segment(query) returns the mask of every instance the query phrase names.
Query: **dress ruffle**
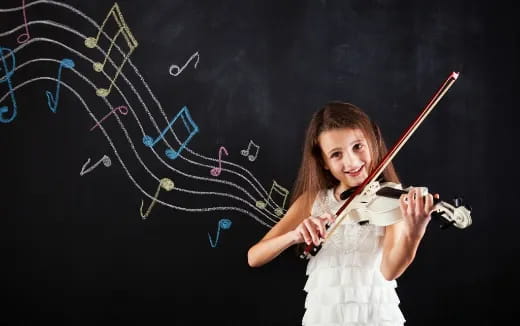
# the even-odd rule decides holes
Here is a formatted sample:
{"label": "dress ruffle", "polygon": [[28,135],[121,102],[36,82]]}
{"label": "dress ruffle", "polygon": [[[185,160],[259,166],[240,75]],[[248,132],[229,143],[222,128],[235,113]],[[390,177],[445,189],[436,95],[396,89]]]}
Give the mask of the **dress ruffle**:
{"label": "dress ruffle", "polygon": [[[371,304],[346,303],[329,306],[323,306],[319,309],[307,310],[304,315],[302,325],[308,326],[313,325],[398,325],[402,326],[405,320],[399,309],[396,309],[394,304],[381,304],[377,305]],[[378,316],[378,321],[370,320],[374,315]]]}
{"label": "dress ruffle", "polygon": [[305,309],[314,305],[321,305],[326,306],[354,302],[367,303],[372,302],[378,304],[399,304],[399,299],[396,293],[392,288],[380,287],[372,289],[366,286],[362,287],[332,288],[327,290],[327,292],[320,292],[307,295],[305,303]]}
{"label": "dress ruffle", "polygon": [[395,280],[389,281],[385,280],[380,273],[376,272],[376,271],[361,267],[339,267],[324,268],[320,268],[315,272],[310,274],[307,279],[304,289],[307,293],[313,290],[318,290],[324,287],[329,287],[333,286],[338,287],[345,287],[378,286],[382,286],[394,289],[397,285]]}

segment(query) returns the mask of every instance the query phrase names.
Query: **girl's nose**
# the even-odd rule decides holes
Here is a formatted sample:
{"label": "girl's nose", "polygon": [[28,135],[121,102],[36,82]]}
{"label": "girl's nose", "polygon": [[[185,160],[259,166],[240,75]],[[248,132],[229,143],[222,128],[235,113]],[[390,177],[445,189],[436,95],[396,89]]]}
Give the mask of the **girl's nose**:
{"label": "girl's nose", "polygon": [[344,155],[343,158],[343,164],[345,168],[347,171],[358,167],[361,165],[361,160],[355,155],[352,154],[348,155]]}

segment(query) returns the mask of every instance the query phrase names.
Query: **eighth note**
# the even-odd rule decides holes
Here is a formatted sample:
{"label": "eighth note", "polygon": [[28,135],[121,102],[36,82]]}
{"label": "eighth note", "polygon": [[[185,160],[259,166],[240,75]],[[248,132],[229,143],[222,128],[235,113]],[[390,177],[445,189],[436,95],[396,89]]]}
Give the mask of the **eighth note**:
{"label": "eighth note", "polygon": [[[253,161],[257,158],[260,147],[261,146],[256,145],[251,139],[246,150],[241,150],[241,155],[246,156],[248,156],[249,161]],[[256,148],[256,152],[254,154],[250,154],[251,146],[255,147]]]}
{"label": "eighth note", "polygon": [[180,117],[185,127],[189,132],[189,134],[185,141],[183,142],[178,150],[174,150],[169,148],[165,150],[165,154],[171,159],[176,159],[180,155],[181,151],[185,148],[187,144],[196,133],[198,133],[199,129],[192,119],[186,106],[184,106],[169,123],[168,125],[155,140],[151,136],[147,135],[144,136],[142,141],[145,146],[152,148],[159,140],[163,138],[168,129],[170,129],[177,119]]}
{"label": "eighth note", "polygon": [[17,38],[18,45],[26,42],[31,38],[28,27],[26,13],[26,9],[25,0],[22,0],[22,6],[24,22],[25,29],[25,33],[21,33]]}
{"label": "eighth note", "polygon": [[73,60],[65,58],[60,61],[60,65],[58,69],[57,84],[55,93],[55,97],[50,91],[45,91],[45,93],[47,97],[47,104],[50,110],[55,113],[57,109],[58,101],[59,97],[59,93],[61,85],[61,76],[62,68],[64,67],[70,69],[74,68],[75,64]]}
{"label": "eighth note", "polygon": [[[197,60],[194,65],[195,70],[199,61],[199,53],[197,52],[195,52],[188,60],[182,68],[178,68],[180,67],[177,65],[172,65],[170,66],[169,71],[170,75],[177,76],[184,70],[191,60],[193,60],[196,56]],[[176,69],[177,70],[176,72],[172,72],[172,69]]]}
{"label": "eighth note", "polygon": [[111,162],[110,158],[106,155],[105,154],[102,158],[91,167],[86,170],[85,171],[85,167],[90,163],[90,157],[83,166],[80,172],[80,176],[82,176],[87,173],[88,173],[94,169],[102,162],[103,162],[104,166],[107,167],[111,166]]}
{"label": "eighth note", "polygon": [[118,106],[112,110],[107,114],[93,126],[90,130],[91,131],[101,124],[101,122],[105,120],[110,114],[113,114],[117,112],[115,111],[119,111],[120,114],[125,115],[128,113],[128,108],[125,106]]}
{"label": "eighth note", "polygon": [[223,150],[227,156],[228,155],[229,155],[225,147],[221,146],[219,149],[219,158],[218,163],[219,161],[219,167],[212,168],[210,171],[211,175],[212,175],[216,177],[220,175],[222,169],[221,166],[221,155]]}
{"label": "eighth note", "polygon": [[144,219],[150,215],[151,210],[155,204],[161,188],[167,190],[165,191],[170,191],[174,188],[174,184],[173,181],[168,178],[163,178],[161,179],[153,200],[146,212],[146,213],[143,214],[142,210],[143,206],[143,201],[141,202],[140,213],[142,218]]}
{"label": "eighth note", "polygon": [[125,22],[123,16],[117,3],[115,3],[108,13],[98,31],[96,37],[89,37],[85,39],[84,43],[86,47],[93,48],[97,46],[99,41],[99,38],[109,18],[112,17],[118,26],[118,30],[110,41],[110,45],[103,61],[104,62],[95,62],[93,65],[93,69],[97,72],[102,72],[114,46],[119,36],[122,35],[128,46],[129,50],[123,57],[122,61],[116,69],[116,73],[111,78],[108,88],[99,88],[96,90],[96,94],[101,97],[105,97],[109,95],[114,84],[122,69],[129,57],[139,44],[128,27]]}
{"label": "eighth note", "polygon": [[270,190],[268,197],[265,201],[257,201],[256,203],[256,207],[263,209],[267,206],[267,202],[269,202],[269,200],[273,201],[272,196],[273,189],[274,191],[283,196],[283,201],[281,206],[277,205],[278,207],[274,209],[275,214],[278,216],[282,216],[283,214],[283,208],[285,205],[286,200],[289,193],[289,190],[281,186],[275,181],[273,179],[273,183]]}
{"label": "eighth note", "polygon": [[231,220],[227,219],[220,219],[218,225],[218,227],[215,241],[213,244],[211,237],[212,236],[208,233],[209,240],[211,247],[215,248],[217,244],[219,236],[220,230],[221,229],[228,229],[230,228],[232,223]]}

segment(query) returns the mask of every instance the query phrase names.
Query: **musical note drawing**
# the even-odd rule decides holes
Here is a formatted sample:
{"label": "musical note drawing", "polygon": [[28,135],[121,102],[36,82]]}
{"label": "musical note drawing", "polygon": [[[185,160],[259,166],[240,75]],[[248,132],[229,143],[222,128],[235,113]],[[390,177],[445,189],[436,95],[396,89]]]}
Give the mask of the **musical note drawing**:
{"label": "musical note drawing", "polygon": [[30,39],[30,35],[27,22],[26,11],[25,0],[22,0],[22,4],[23,16],[24,20],[25,32],[20,34],[17,38],[17,40],[18,44],[22,44],[26,42]]}
{"label": "musical note drawing", "polygon": [[143,200],[141,203],[140,212],[141,218],[146,219],[149,215],[151,211],[151,210],[155,204],[161,189],[165,189],[167,191],[171,191],[174,187],[174,183],[171,179],[167,178],[162,178],[159,183],[159,185],[155,194],[152,202],[146,212],[146,213],[143,214],[142,210],[143,206]]}
{"label": "musical note drawing", "polygon": [[227,219],[220,219],[218,225],[218,227],[215,242],[212,241],[211,236],[209,232],[208,233],[209,240],[211,247],[215,248],[217,244],[221,228],[222,229],[228,229],[230,228],[232,224],[231,220]]}
{"label": "musical note drawing", "polygon": [[[0,106],[0,122],[5,123],[9,123],[13,121],[17,114],[17,107],[11,80],[11,76],[13,75],[15,68],[16,64],[15,55],[13,51],[8,48],[0,47],[0,54],[2,61],[2,67],[0,67],[0,84],[6,82],[8,86],[12,104],[12,114],[10,118],[4,118],[4,114],[9,111],[9,106]],[[5,59],[8,55],[11,56],[11,68],[9,71],[8,64]],[[1,75],[2,71],[6,72],[5,73],[5,77]],[[9,54],[4,54],[5,51]]]}
{"label": "musical note drawing", "polygon": [[59,98],[59,94],[61,83],[61,76],[62,68],[64,67],[70,69],[74,68],[75,64],[73,60],[65,58],[60,61],[60,64],[58,70],[57,82],[55,94],[53,97],[53,94],[49,91],[45,91],[46,97],[47,95],[47,103],[50,110],[55,113],[56,112]]}
{"label": "musical note drawing", "polygon": [[[256,145],[251,139],[246,150],[241,150],[241,155],[246,156],[247,156],[250,161],[254,161],[257,158],[260,147],[261,146]],[[256,152],[253,156],[253,154],[250,154],[251,146],[255,147],[256,148]]]}
{"label": "musical note drawing", "polygon": [[277,204],[278,208],[277,206],[274,211],[277,216],[281,216],[283,215],[285,203],[289,193],[289,191],[285,188],[281,186],[274,180],[270,190],[268,197],[265,201],[257,201],[256,203],[256,207],[263,209],[265,208],[267,204],[266,203],[270,200],[274,201],[272,197],[273,190],[277,193],[281,195],[283,197],[283,201],[281,206]]}
{"label": "musical note drawing", "polygon": [[85,171],[85,167],[90,163],[90,158],[88,158],[88,159],[82,167],[81,171],[80,172],[80,176],[82,176],[88,173],[94,169],[102,162],[105,167],[109,167],[111,166],[111,162],[110,158],[106,155],[104,155],[101,159],[92,166],[86,170]]}
{"label": "musical note drawing", "polygon": [[[194,65],[195,70],[196,69],[200,58],[198,51],[191,56],[182,68],[178,68],[180,67],[177,65],[171,65],[169,69],[169,71],[170,75],[177,76],[181,73],[192,60],[196,57],[197,59]],[[173,68],[174,69],[178,70],[176,72],[172,72]]]}
{"label": "musical note drawing", "polygon": [[175,159],[179,156],[181,152],[196,133],[198,133],[199,129],[192,119],[186,106],[184,106],[176,115],[168,125],[162,132],[154,141],[152,137],[146,135],[143,137],[143,141],[144,145],[151,148],[161,139],[162,139],[167,131],[180,116],[185,127],[188,131],[189,135],[181,145],[177,151],[169,148],[165,150],[165,154],[171,159]]}
{"label": "musical note drawing", "polygon": [[219,157],[218,161],[219,163],[219,167],[212,168],[210,171],[210,174],[216,177],[219,176],[222,170],[221,165],[221,156],[222,152],[225,152],[226,156],[229,155],[225,147],[221,146],[219,149]]}
{"label": "musical note drawing", "polygon": [[120,111],[118,112],[123,115],[127,115],[128,113],[128,109],[127,107],[122,105],[123,106],[119,106],[113,109],[100,120],[89,130],[91,131],[101,124],[101,122],[105,120],[108,116],[112,114],[117,113],[116,111]]}
{"label": "musical note drawing", "polygon": [[117,38],[122,34],[130,50],[125,55],[120,65],[116,68],[116,72],[110,81],[110,86],[107,88],[99,88],[96,90],[96,94],[101,97],[106,97],[110,92],[116,80],[128,58],[138,45],[137,41],[126,24],[122,14],[117,3],[116,2],[110,10],[98,31],[96,37],[88,37],[84,43],[86,47],[93,48],[98,44],[99,38],[109,18],[112,17],[115,21],[118,27],[118,30],[114,36],[110,40],[110,45],[103,62],[95,62],[93,65],[93,69],[97,72],[102,72],[109,56],[116,42]]}

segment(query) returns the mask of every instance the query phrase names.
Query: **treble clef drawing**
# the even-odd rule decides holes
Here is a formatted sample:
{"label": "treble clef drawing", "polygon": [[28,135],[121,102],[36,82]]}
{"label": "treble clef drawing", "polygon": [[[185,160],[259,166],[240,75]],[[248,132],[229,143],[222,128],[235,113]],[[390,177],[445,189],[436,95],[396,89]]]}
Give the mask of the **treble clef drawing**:
{"label": "treble clef drawing", "polygon": [[[15,55],[13,51],[8,48],[0,47],[0,56],[2,60],[2,66],[0,66],[0,83],[6,82],[8,86],[12,104],[12,113],[10,118],[4,118],[4,114],[9,111],[9,106],[0,106],[0,122],[5,123],[9,123],[13,121],[17,114],[17,107],[11,80],[11,76],[13,75],[15,68],[16,64]],[[11,69],[8,68],[8,64],[6,59],[9,55],[11,58]],[[2,77],[2,71],[6,73]],[[3,53],[7,52],[7,54]]]}

